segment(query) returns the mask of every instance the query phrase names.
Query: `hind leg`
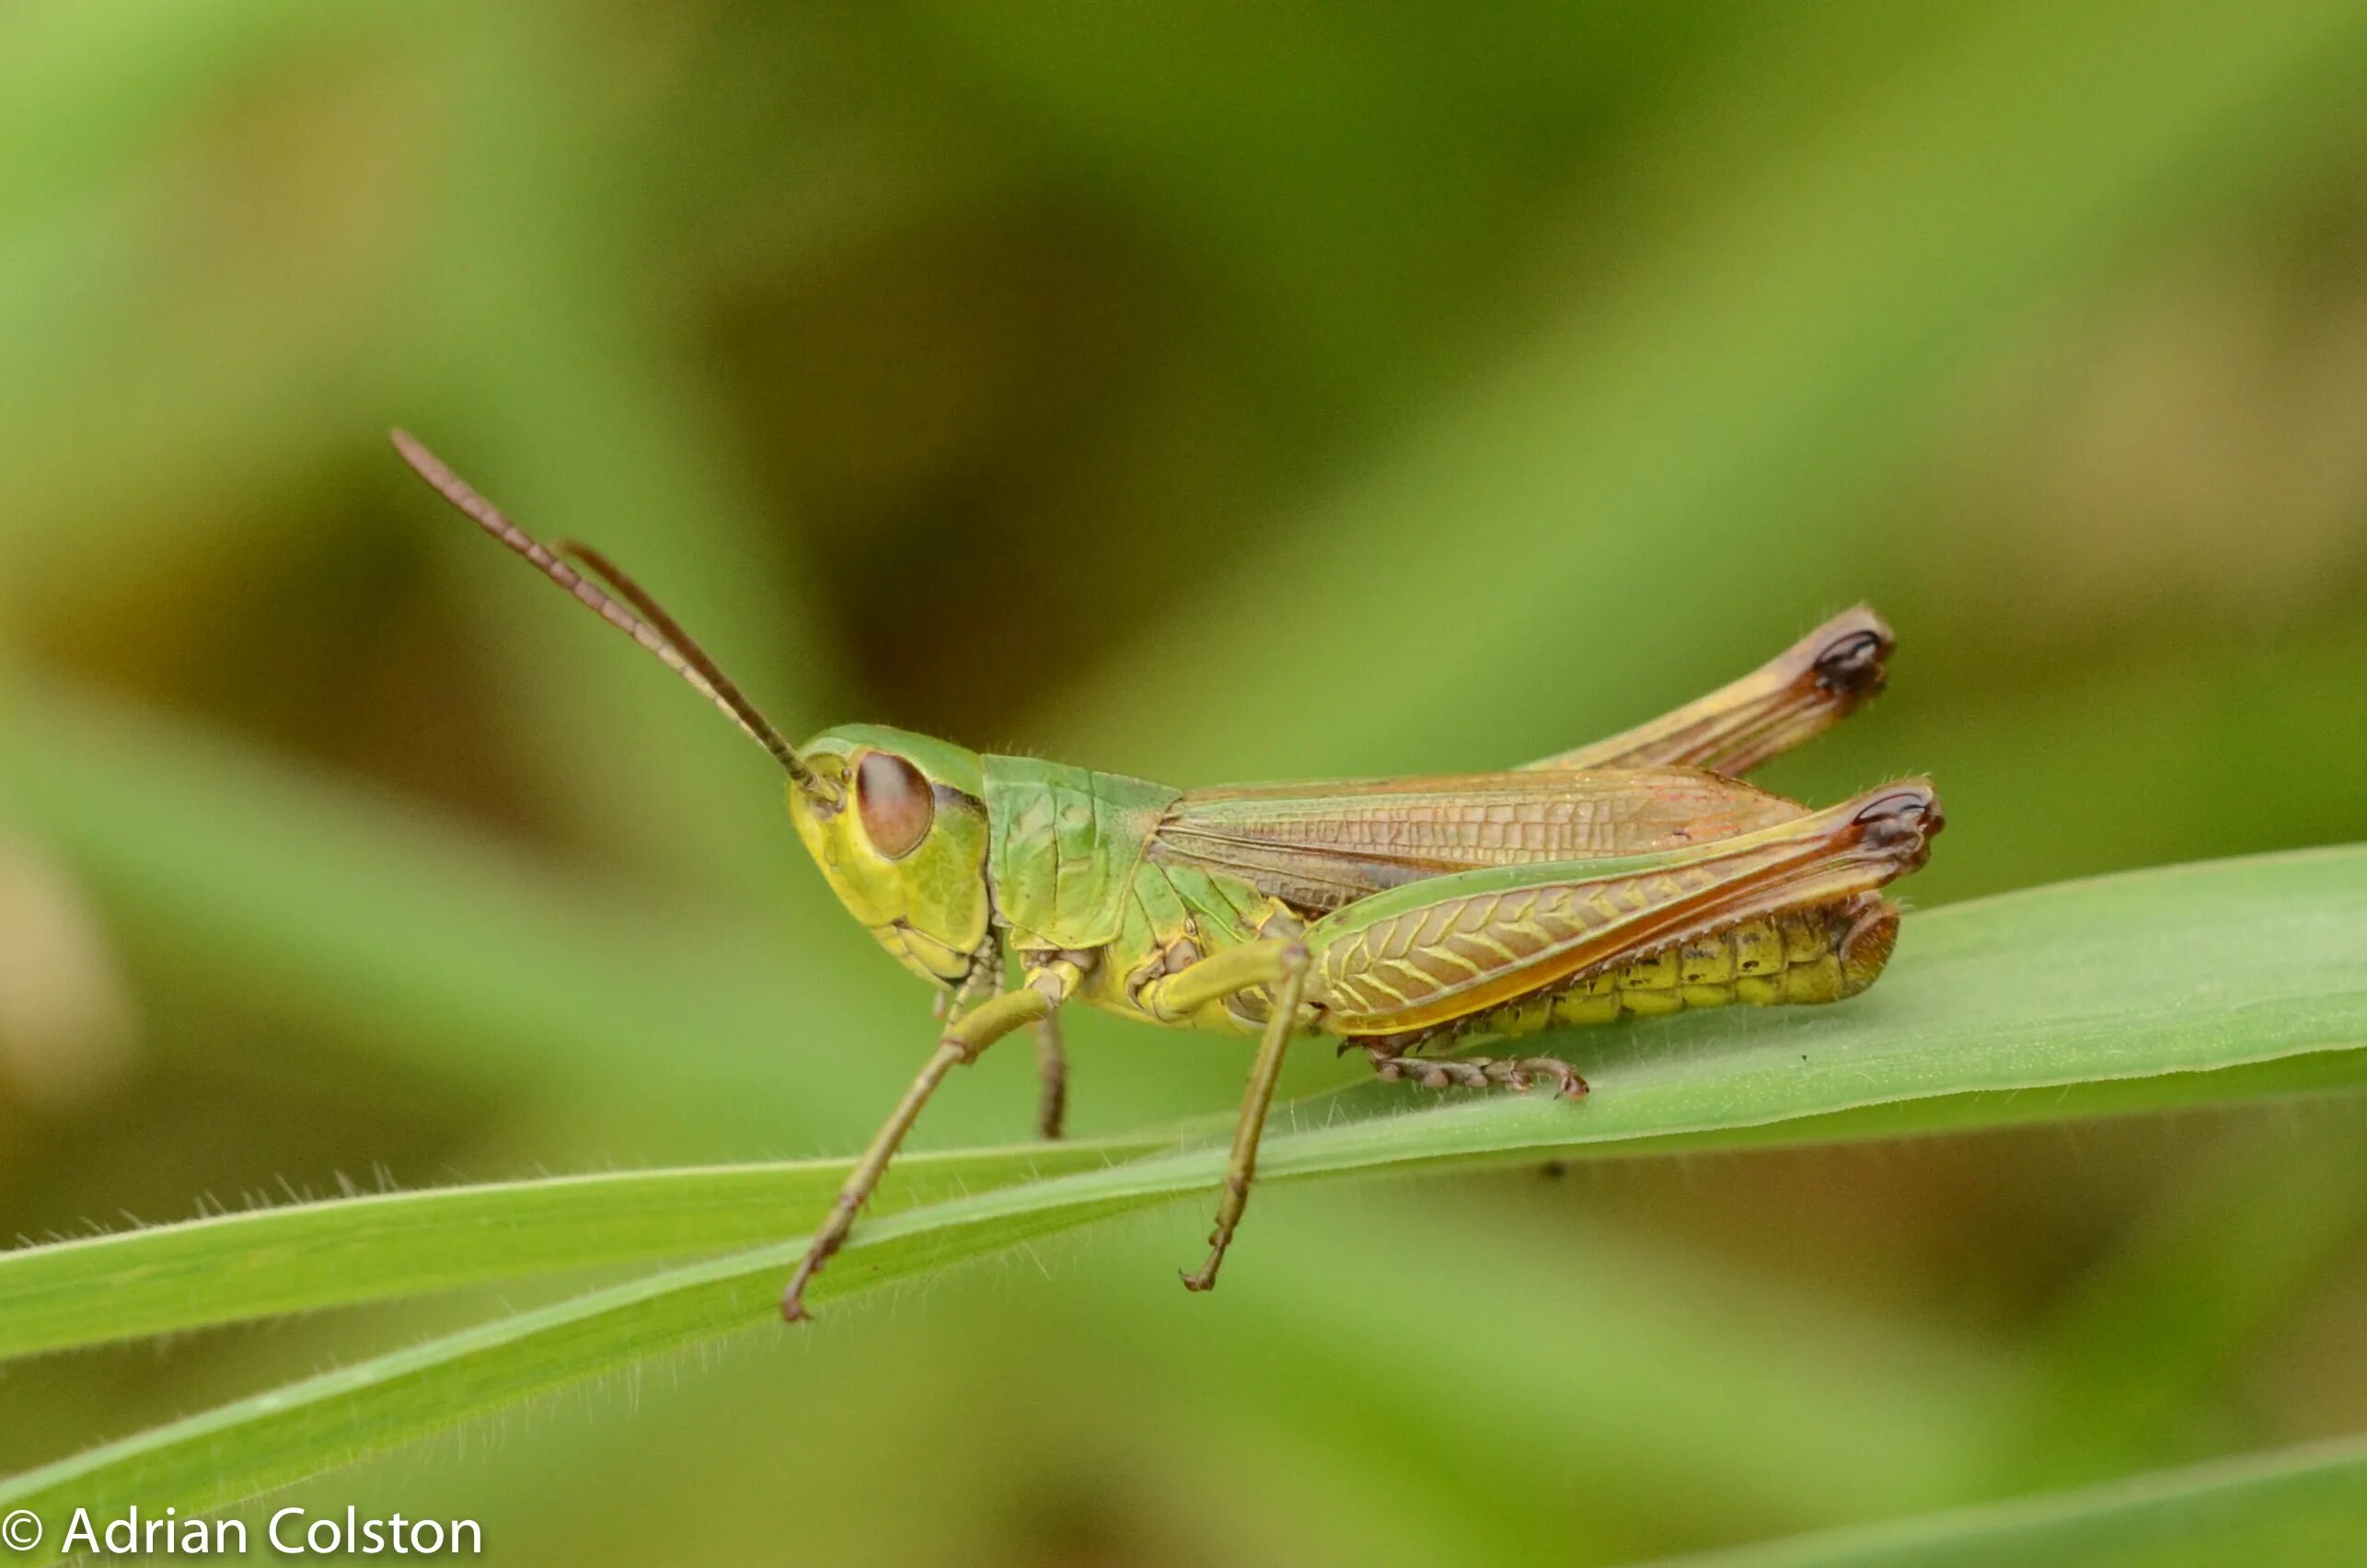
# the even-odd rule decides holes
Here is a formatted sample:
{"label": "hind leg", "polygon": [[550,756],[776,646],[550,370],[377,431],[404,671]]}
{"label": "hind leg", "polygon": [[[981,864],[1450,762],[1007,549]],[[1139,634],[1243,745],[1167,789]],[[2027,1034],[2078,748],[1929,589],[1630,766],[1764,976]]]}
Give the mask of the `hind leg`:
{"label": "hind leg", "polygon": [[1384,1082],[1404,1082],[1429,1089],[1507,1087],[1526,1093],[1541,1080],[1552,1083],[1556,1098],[1580,1099],[1590,1091],[1585,1079],[1566,1063],[1549,1055],[1514,1058],[1469,1057],[1421,1057],[1411,1055],[1408,1045],[1376,1040],[1350,1043],[1366,1052],[1378,1078]]}
{"label": "hind leg", "polygon": [[1578,769],[1684,765],[1738,777],[1831,727],[1881,690],[1894,639],[1888,628],[1869,606],[1860,605],[1830,619],[1760,669],[1682,708],[1617,735],[1526,765],[1530,769]]}

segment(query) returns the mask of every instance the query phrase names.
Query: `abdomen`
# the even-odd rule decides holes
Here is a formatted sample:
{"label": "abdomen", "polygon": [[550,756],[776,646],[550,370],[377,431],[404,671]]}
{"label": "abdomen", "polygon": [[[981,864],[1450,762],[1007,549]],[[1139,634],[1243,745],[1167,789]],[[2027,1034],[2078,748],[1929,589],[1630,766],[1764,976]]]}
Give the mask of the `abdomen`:
{"label": "abdomen", "polygon": [[1871,893],[1772,917],[1749,919],[1655,954],[1589,974],[1451,1022],[1392,1038],[1403,1043],[1515,1038],[1555,1028],[1611,1022],[1625,1016],[1656,1016],[1739,1002],[1761,1006],[1827,1003],[1855,996],[1880,975],[1895,942],[1900,911],[1888,900]]}

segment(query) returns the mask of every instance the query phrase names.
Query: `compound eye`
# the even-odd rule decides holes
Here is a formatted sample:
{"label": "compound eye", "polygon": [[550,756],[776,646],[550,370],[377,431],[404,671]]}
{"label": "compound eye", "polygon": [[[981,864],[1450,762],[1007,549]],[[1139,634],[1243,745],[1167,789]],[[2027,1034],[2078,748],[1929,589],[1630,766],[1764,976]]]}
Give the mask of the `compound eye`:
{"label": "compound eye", "polygon": [[862,826],[873,847],[887,859],[900,859],[913,851],[928,835],[934,814],[934,794],[929,781],[912,764],[892,754],[873,751],[864,755],[858,767],[856,796]]}

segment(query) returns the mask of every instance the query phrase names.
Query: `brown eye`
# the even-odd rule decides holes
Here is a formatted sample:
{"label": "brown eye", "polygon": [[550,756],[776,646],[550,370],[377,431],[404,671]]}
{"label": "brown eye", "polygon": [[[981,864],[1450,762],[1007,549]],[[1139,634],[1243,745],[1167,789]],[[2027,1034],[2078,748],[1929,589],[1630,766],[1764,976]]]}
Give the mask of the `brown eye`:
{"label": "brown eye", "polygon": [[934,816],[933,790],[926,778],[911,763],[883,751],[865,754],[858,767],[857,800],[863,827],[874,848],[889,859],[898,859],[913,851],[927,835]]}

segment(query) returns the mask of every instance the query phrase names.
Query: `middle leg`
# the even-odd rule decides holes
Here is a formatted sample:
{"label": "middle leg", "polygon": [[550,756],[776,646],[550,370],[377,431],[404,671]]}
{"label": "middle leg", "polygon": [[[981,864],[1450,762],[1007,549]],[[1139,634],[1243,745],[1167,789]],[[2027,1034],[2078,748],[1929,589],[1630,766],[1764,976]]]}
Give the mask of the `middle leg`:
{"label": "middle leg", "polygon": [[1038,1135],[1049,1142],[1063,1138],[1067,1101],[1068,1065],[1058,1014],[1053,1011],[1036,1021],[1034,1026],[1040,1089]]}
{"label": "middle leg", "polygon": [[1294,939],[1271,937],[1224,951],[1152,983],[1143,993],[1143,1004],[1154,1016],[1182,1018],[1221,997],[1264,987],[1270,991],[1270,1007],[1237,1124],[1207,1258],[1198,1270],[1182,1275],[1186,1289],[1201,1293],[1213,1287],[1219,1266],[1244,1212],[1254,1173],[1260,1141],[1304,992],[1309,964],[1306,944]]}

